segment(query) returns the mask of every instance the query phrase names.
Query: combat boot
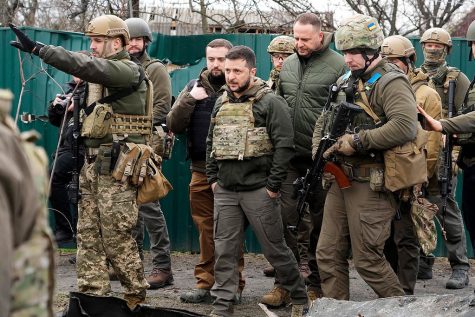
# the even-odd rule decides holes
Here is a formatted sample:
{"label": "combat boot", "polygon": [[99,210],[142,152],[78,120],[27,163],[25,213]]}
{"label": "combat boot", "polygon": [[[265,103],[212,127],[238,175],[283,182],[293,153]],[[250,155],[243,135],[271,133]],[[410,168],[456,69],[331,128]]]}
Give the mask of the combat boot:
{"label": "combat boot", "polygon": [[149,276],[148,278],[147,276],[147,281],[150,285],[149,289],[156,289],[164,287],[168,285],[172,285],[174,281],[173,276],[171,269],[168,269],[154,268]]}
{"label": "combat boot", "polygon": [[272,307],[278,307],[289,304],[291,302],[290,295],[288,291],[280,287],[274,287],[271,291],[263,296],[261,300],[261,303],[265,304]]}
{"label": "combat boot", "polygon": [[469,283],[469,280],[468,271],[464,269],[454,269],[451,276],[447,282],[446,284],[446,288],[449,289],[462,289],[466,287]]}
{"label": "combat boot", "polygon": [[275,269],[271,266],[267,267],[263,270],[264,275],[268,277],[274,277],[275,275]]}
{"label": "combat boot", "polygon": [[182,302],[189,303],[198,303],[205,302],[210,303],[212,300],[212,298],[209,290],[205,289],[194,289],[192,290],[181,294],[180,299]]}
{"label": "combat boot", "polygon": [[432,255],[426,256],[421,255],[420,257],[419,266],[417,277],[417,279],[426,280],[432,279],[433,275],[432,273],[432,269],[435,259],[436,258]]}
{"label": "combat boot", "polygon": [[312,301],[314,301],[318,299],[323,297],[323,293],[321,289],[314,287],[309,287],[307,291],[307,295],[309,300]]}

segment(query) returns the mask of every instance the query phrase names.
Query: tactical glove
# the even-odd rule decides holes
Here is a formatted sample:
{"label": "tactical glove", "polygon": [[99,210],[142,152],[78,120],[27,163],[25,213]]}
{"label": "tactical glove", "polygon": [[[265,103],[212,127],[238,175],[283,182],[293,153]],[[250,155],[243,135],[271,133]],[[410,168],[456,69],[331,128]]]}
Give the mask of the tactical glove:
{"label": "tactical glove", "polygon": [[14,24],[10,23],[9,22],[9,26],[16,35],[18,40],[19,41],[10,41],[10,45],[28,53],[32,53],[38,56],[39,54],[40,49],[45,45],[43,44],[32,40],[23,32],[17,28]]}
{"label": "tactical glove", "polygon": [[338,139],[334,145],[327,149],[323,155],[324,158],[327,158],[332,154],[336,152],[344,155],[349,156],[353,155],[356,151],[356,148],[354,140],[354,135],[352,134],[345,134]]}

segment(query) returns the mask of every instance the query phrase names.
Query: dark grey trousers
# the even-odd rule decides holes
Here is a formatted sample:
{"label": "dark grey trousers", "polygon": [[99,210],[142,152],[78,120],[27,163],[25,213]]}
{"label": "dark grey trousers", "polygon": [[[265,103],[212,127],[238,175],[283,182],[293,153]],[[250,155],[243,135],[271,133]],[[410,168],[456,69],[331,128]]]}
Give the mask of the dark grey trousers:
{"label": "dark grey trousers", "polygon": [[276,270],[276,274],[283,288],[290,292],[293,304],[307,304],[307,297],[304,282],[300,277],[297,262],[292,252],[285,243],[282,224],[279,199],[270,198],[265,188],[243,192],[236,192],[227,190],[217,185],[214,194],[214,230],[215,252],[215,283],[210,293],[217,298],[213,304],[213,313],[222,316],[231,316],[233,312],[233,299],[238,287],[239,276],[238,271],[238,263],[244,238],[244,231],[247,225],[250,224],[260,244],[265,257]]}

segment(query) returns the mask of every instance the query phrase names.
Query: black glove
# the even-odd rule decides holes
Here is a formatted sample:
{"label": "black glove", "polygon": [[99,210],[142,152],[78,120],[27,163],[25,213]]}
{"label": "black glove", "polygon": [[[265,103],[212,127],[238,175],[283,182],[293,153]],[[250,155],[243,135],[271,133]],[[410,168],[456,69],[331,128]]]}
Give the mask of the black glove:
{"label": "black glove", "polygon": [[14,24],[10,23],[9,22],[9,26],[16,35],[18,40],[19,41],[10,41],[10,45],[28,53],[32,53],[38,56],[39,54],[40,49],[44,46],[44,44],[37,42],[33,41],[23,32],[17,28]]}

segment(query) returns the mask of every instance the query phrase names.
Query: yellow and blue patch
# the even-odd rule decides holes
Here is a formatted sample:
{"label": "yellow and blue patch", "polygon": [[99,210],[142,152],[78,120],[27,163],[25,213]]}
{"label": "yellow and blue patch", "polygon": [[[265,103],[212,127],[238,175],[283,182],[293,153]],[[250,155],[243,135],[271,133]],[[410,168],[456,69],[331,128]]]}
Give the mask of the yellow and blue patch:
{"label": "yellow and blue patch", "polygon": [[367,26],[368,30],[372,31],[373,30],[376,28],[376,24],[373,22],[369,23]]}

